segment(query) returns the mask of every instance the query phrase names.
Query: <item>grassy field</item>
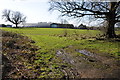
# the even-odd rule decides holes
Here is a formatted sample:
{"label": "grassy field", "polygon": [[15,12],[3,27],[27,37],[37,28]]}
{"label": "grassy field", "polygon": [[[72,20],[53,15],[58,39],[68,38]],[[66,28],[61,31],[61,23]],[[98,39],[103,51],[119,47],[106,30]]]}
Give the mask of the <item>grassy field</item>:
{"label": "grassy field", "polygon": [[[57,63],[61,61],[59,60],[57,60],[55,56],[56,51],[63,49],[70,46],[74,46],[74,48],[79,49],[85,49],[90,51],[96,53],[104,55],[104,53],[106,53],[110,56],[114,57],[118,59],[118,58],[120,55],[120,50],[119,48],[120,42],[112,40],[96,40],[96,36],[97,38],[102,32],[95,30],[85,30],[73,29],[69,29],[51,28],[1,28],[4,30],[21,34],[22,35],[27,36],[33,40],[35,41],[35,45],[36,45],[41,49],[37,52],[40,53],[36,55],[36,59],[35,64],[39,65],[40,64],[43,62],[47,65],[40,65],[43,66],[41,69],[46,71],[45,73],[44,71],[40,77],[40,78],[45,77],[49,76],[48,75],[45,75],[51,70],[47,68],[49,67],[47,66],[51,67],[53,72],[55,72],[53,76],[53,74],[49,75],[50,76],[55,77],[59,77],[63,75],[61,71],[60,73],[60,70],[56,70],[55,67],[65,64],[63,63]],[[118,35],[120,32],[118,31],[117,32]],[[52,63],[51,60],[51,59],[53,59]]]}
{"label": "grassy field", "polygon": [[[57,50],[58,49],[66,47],[72,45],[80,46],[80,48],[96,49],[97,50],[101,52],[104,52],[114,54],[118,53],[119,49],[118,46],[119,48],[119,43],[114,41],[114,42],[109,41],[105,41],[95,40],[95,37],[99,36],[99,34],[103,34],[99,31],[95,30],[86,30],[70,29],[62,29],[58,28],[60,29],[52,28],[1,28],[7,31],[9,31],[19,33],[23,35],[27,36],[36,42],[36,45],[40,47],[41,48],[41,52],[42,51]],[[82,46],[79,44],[83,43],[83,45]],[[117,33],[119,34],[120,32],[118,31]]]}

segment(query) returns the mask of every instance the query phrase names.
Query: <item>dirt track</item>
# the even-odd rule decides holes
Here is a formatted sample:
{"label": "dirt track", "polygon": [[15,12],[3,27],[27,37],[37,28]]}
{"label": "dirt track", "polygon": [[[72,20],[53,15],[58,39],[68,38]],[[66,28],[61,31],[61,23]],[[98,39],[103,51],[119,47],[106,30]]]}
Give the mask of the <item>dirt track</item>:
{"label": "dirt track", "polygon": [[64,63],[70,64],[73,67],[65,68],[63,71],[66,75],[67,76],[71,78],[120,78],[119,76],[120,70],[119,61],[115,60],[114,58],[109,56],[105,56],[89,52],[90,51],[82,50],[74,50],[77,52],[83,55],[84,56],[75,56],[74,53],[68,53],[63,49],[62,49],[58,51],[57,50],[56,54],[58,57],[62,59]]}

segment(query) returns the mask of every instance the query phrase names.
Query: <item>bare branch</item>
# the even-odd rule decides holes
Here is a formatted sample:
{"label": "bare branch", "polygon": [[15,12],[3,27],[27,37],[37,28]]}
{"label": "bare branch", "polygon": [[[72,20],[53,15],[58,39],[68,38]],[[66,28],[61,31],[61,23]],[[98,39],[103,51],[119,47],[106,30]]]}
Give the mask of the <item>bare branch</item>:
{"label": "bare branch", "polygon": [[116,10],[120,5],[120,1],[118,2],[117,2],[114,8]]}
{"label": "bare branch", "polygon": [[115,35],[114,26],[116,22],[120,21],[120,1],[118,2],[91,2],[87,1],[89,2],[84,2],[84,0],[76,0],[69,2],[65,1],[61,1],[59,2],[55,1],[51,1],[50,4],[51,5],[50,9],[53,10],[57,10],[61,12],[63,17],[64,16],[65,16],[77,18],[83,17],[88,15],[91,16],[92,16],[97,19],[99,18],[106,21],[107,23],[106,28],[107,26],[106,30],[107,28],[106,33],[106,35],[109,35],[106,37],[115,37]]}

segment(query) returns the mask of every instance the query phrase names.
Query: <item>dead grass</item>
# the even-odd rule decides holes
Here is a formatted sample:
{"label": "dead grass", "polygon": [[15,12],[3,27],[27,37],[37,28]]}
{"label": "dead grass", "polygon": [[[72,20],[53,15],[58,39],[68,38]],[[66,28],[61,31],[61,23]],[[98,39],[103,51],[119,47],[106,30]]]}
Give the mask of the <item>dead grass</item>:
{"label": "dead grass", "polygon": [[[29,37],[25,37],[17,34],[4,31],[2,31],[2,51],[3,49],[2,56],[2,62],[3,74],[2,72],[3,79],[6,78],[34,78],[38,76],[33,70],[35,69],[35,68],[32,63],[34,62],[35,58],[36,52],[38,49],[37,47],[32,45],[33,41],[29,39],[27,38]],[[32,68],[27,68],[30,67]]]}

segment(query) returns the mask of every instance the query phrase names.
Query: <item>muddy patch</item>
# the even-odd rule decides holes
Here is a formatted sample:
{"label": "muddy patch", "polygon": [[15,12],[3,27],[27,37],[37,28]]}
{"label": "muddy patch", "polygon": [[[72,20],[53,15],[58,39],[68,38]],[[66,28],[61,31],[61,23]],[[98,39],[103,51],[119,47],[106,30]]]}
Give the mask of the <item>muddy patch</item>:
{"label": "muddy patch", "polygon": [[72,60],[72,56],[71,56],[64,51],[65,50],[61,50],[56,52],[56,56],[62,59],[64,63],[70,64],[72,67],[68,67],[68,66],[62,69],[61,72],[62,70],[65,75],[65,78],[80,78],[81,76],[78,72],[76,67],[72,65],[74,65],[75,62],[76,64],[76,62],[73,58]]}
{"label": "muddy patch", "polygon": [[[119,75],[118,74],[120,70],[120,66],[117,65],[118,61],[117,61],[113,58],[108,57],[104,56],[94,53],[92,53],[86,50],[82,50],[76,49],[72,51],[74,52],[68,52],[64,49],[62,49],[56,52],[56,56],[62,59],[64,63],[70,64],[71,66],[72,67],[68,67],[64,69],[63,68],[63,72],[66,74],[67,73],[66,77],[67,76],[71,76],[71,74],[71,73],[75,75],[72,75],[73,76],[75,77],[73,78],[79,78],[77,77],[82,78],[119,78]],[[78,55],[80,56],[76,55],[79,54],[83,55],[82,56]],[[78,53],[76,54],[74,53]]]}

